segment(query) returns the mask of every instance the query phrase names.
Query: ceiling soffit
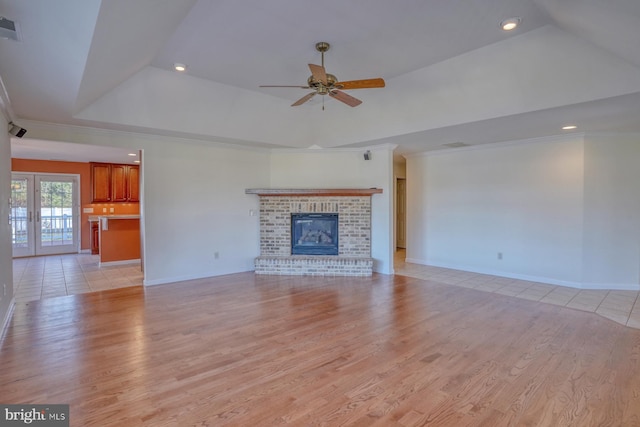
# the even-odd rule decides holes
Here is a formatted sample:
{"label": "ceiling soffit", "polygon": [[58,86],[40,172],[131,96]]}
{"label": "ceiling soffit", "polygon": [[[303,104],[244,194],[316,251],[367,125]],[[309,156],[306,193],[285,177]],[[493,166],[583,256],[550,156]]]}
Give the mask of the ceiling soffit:
{"label": "ceiling soffit", "polygon": [[[355,110],[332,102],[323,112],[319,106],[307,108],[292,108],[277,98],[191,76],[148,67],[117,87],[77,115],[79,119],[98,120],[115,124],[136,126],[247,140],[294,147],[306,147],[314,143],[323,147],[336,146],[517,114],[582,103],[631,93],[640,92],[640,74],[637,68],[606,51],[552,26],[547,26],[389,80],[384,90],[370,90],[357,93],[365,102]],[[373,122],[372,117],[385,117]]]}

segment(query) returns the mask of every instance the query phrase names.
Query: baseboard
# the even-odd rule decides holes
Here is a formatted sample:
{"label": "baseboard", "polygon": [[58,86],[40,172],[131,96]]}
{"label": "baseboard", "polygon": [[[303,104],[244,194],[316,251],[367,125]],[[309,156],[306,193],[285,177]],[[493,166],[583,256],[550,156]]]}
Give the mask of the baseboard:
{"label": "baseboard", "polygon": [[8,309],[6,312],[2,322],[2,328],[0,331],[0,343],[2,343],[9,325],[9,323],[12,317],[15,306],[15,299],[13,296],[10,302]]}
{"label": "baseboard", "polygon": [[580,289],[591,290],[604,290],[602,289],[611,290],[623,290],[636,291],[640,291],[640,284],[616,284],[594,283],[581,283]]}
{"label": "baseboard", "polygon": [[142,261],[139,259],[132,259],[130,260],[125,260],[106,262],[99,262],[99,267],[108,266],[126,265],[131,264],[138,264]]}
{"label": "baseboard", "polygon": [[495,276],[519,280],[534,282],[579,289],[600,290],[623,290],[640,291],[640,284],[618,283],[601,283],[579,282],[560,280],[552,278],[511,273],[486,269],[481,269],[458,265],[443,263],[431,263],[420,259],[406,258],[406,262],[428,266],[443,268],[468,272]]}
{"label": "baseboard", "polygon": [[227,272],[220,274],[208,274],[202,275],[182,276],[174,277],[163,279],[157,279],[151,280],[143,279],[143,286],[151,286],[167,284],[186,281],[193,280],[203,279],[228,275],[255,271],[253,269],[251,270],[232,272]]}

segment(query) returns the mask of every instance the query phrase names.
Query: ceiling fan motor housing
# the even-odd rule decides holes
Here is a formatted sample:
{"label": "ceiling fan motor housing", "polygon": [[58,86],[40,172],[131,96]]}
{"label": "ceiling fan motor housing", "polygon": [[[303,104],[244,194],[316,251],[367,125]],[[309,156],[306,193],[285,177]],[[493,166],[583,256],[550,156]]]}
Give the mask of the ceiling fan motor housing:
{"label": "ceiling fan motor housing", "polygon": [[314,79],[314,76],[312,75],[308,78],[307,83],[310,88],[314,88],[318,94],[325,95],[331,90],[335,88],[335,84],[339,81],[335,75],[326,72],[326,77],[327,83],[325,84],[322,82]]}
{"label": "ceiling fan motor housing", "polygon": [[317,42],[315,46],[316,50],[323,53],[329,50],[330,46],[330,44],[326,42]]}

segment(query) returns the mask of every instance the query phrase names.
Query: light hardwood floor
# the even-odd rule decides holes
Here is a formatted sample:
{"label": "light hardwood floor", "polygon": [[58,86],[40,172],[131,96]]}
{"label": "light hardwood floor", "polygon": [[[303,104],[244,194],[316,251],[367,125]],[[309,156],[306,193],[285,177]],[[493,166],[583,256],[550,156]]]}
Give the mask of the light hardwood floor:
{"label": "light hardwood floor", "polygon": [[[640,329],[640,292],[619,290],[582,290],[578,289],[443,268],[409,263],[405,262],[405,250],[401,249],[395,252],[394,267],[397,274],[483,291],[593,312],[627,326]],[[67,254],[14,259],[14,281],[16,302],[25,302],[60,296],[77,294],[117,288],[142,285],[143,274],[140,268],[140,263],[99,267],[99,256],[87,254]]]}
{"label": "light hardwood floor", "polygon": [[34,301],[17,305],[0,351],[0,400],[4,403],[70,403],[72,426],[264,426],[276,425],[374,426],[640,426],[640,330],[629,328],[593,313],[409,277],[375,275],[371,278],[337,278],[262,276],[246,273],[145,288],[139,286]]}

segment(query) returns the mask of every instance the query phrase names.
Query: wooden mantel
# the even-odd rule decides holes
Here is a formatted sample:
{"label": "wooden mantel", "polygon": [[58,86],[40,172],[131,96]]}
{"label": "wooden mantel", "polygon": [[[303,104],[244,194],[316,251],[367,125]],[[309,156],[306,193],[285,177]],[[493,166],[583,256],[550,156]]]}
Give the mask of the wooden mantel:
{"label": "wooden mantel", "polygon": [[256,194],[260,196],[370,196],[377,193],[382,193],[383,190],[379,188],[355,189],[346,188],[344,189],[246,189],[245,194]]}

